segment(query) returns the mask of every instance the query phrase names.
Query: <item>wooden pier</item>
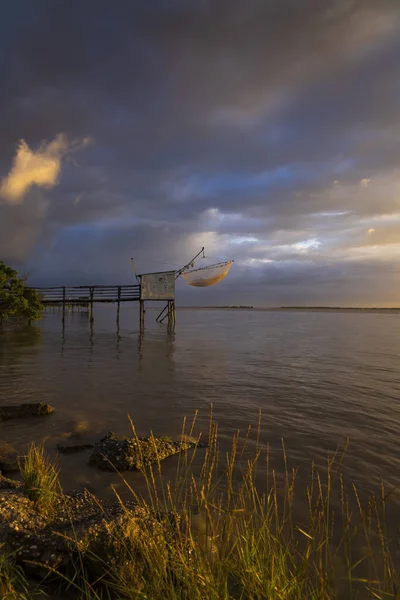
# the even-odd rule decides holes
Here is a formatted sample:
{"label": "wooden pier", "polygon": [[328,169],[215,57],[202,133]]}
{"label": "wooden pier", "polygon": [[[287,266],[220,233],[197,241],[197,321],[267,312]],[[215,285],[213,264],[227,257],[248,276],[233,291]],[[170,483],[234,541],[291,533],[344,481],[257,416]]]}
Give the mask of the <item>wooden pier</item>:
{"label": "wooden pier", "polygon": [[[168,329],[172,331],[176,325],[175,282],[186,271],[191,274],[195,262],[200,256],[204,257],[204,246],[190,261],[179,270],[175,270],[137,274],[133,259],[131,260],[137,283],[125,285],[111,285],[40,287],[32,288],[40,294],[44,306],[62,307],[63,323],[64,327],[66,307],[87,307],[90,312],[90,321],[91,325],[94,319],[93,312],[94,303],[110,303],[117,304],[117,323],[119,327],[120,302],[139,302],[140,308],[140,331],[144,331],[145,311],[145,302],[164,302],[164,307],[156,319],[157,323],[162,323],[167,319]],[[208,267],[214,269],[222,264],[225,275],[227,271],[226,262]],[[201,284],[196,284],[204,287],[204,277],[201,277]],[[211,280],[215,282],[215,275]]]}
{"label": "wooden pier", "polygon": [[141,287],[138,283],[134,285],[121,285],[117,286],[105,285],[62,287],[40,287],[35,289],[41,296],[43,304],[61,305],[66,304],[81,304],[85,303],[89,304],[98,303],[114,303],[140,301],[140,295]]}
{"label": "wooden pier", "polygon": [[[140,326],[141,332],[144,328],[145,301],[162,301],[166,298],[156,297],[149,297],[144,294],[142,286],[139,282],[138,284],[118,285],[69,286],[47,287],[37,287],[33,288],[40,294],[42,303],[46,307],[60,307],[62,311],[63,324],[65,319],[65,311],[67,307],[86,307],[90,315],[90,322],[93,323],[94,317],[94,313],[93,308],[95,303],[111,303],[117,305],[117,323],[119,322],[120,308],[121,302],[139,302],[140,306]],[[175,328],[176,318],[174,296],[167,300],[167,305],[165,309],[168,313],[158,322],[162,322],[164,318],[168,318],[168,324],[169,328]]]}

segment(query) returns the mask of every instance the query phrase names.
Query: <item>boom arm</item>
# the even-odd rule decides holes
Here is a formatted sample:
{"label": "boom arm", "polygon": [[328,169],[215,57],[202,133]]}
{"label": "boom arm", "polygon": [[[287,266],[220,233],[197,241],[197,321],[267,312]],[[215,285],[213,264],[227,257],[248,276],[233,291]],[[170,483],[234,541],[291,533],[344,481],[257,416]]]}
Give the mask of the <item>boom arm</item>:
{"label": "boom arm", "polygon": [[187,269],[192,266],[193,266],[194,261],[202,254],[203,254],[203,258],[205,258],[204,253],[204,248],[205,250],[204,246],[199,253],[195,256],[183,267],[177,271],[176,271],[175,275],[175,279],[176,279]]}

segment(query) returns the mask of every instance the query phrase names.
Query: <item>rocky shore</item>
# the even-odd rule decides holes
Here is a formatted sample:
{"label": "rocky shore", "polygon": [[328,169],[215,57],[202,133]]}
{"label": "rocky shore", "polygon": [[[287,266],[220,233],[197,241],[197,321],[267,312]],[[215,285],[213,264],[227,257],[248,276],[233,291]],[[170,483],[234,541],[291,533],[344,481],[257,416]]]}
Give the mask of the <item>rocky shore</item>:
{"label": "rocky shore", "polygon": [[[114,481],[112,471],[139,471],[137,479],[146,473],[147,495],[136,494],[135,488],[127,501],[116,486],[112,501],[102,501],[87,490],[64,493],[61,489],[57,461],[46,455],[42,446],[31,445],[22,457],[9,445],[0,442],[0,529],[0,600],[137,600],[150,599],[177,600],[278,598],[369,598],[373,589],[377,598],[392,597],[398,588],[398,557],[392,533],[387,537],[386,506],[386,498],[379,504],[375,495],[362,504],[358,495],[354,513],[341,478],[339,491],[330,488],[332,462],[322,476],[312,466],[312,486],[295,493],[295,474],[286,480],[269,477],[268,462],[258,450],[254,460],[243,460],[242,451],[236,452],[238,438],[233,439],[233,458],[220,462],[217,438],[213,436],[199,473],[191,470],[193,462],[190,453],[173,481],[163,482],[156,467],[151,471],[145,468],[178,453],[198,448],[199,444],[184,438],[177,442],[165,437],[122,437],[110,432],[99,440],[87,438],[88,427],[65,435],[58,449],[66,454],[91,449],[83,457],[96,469],[111,471],[103,478]],[[298,516],[291,502],[306,490],[310,513]],[[258,457],[265,466],[266,491],[261,495],[255,484]],[[5,410],[6,414],[38,416],[36,409],[19,407],[17,411]],[[335,507],[331,498],[342,497],[342,505]]]}
{"label": "rocky shore", "polygon": [[[31,565],[29,571],[42,573],[44,568],[61,568],[74,559],[73,555],[83,551],[97,555],[101,549],[110,546],[111,537],[119,535],[119,530],[125,528],[128,522],[131,530],[133,523],[139,532],[143,518],[150,519],[150,514],[144,515],[143,509],[132,503],[111,502],[104,504],[87,492],[68,495],[60,495],[49,514],[38,512],[31,500],[25,496],[22,484],[15,482],[17,489],[12,489],[13,482],[4,479],[0,484],[0,542],[3,552],[10,554],[19,562],[32,561],[39,563],[36,567]],[[10,489],[4,489],[2,484],[10,483]]]}
{"label": "rocky shore", "polygon": [[[121,554],[121,547],[126,554],[126,544],[121,545],[121,540],[129,531],[129,542],[131,546],[144,528],[155,527],[160,517],[134,502],[102,502],[87,491],[65,494],[60,491],[54,497],[48,510],[41,510],[34,501],[24,478],[24,465],[28,458],[19,455],[12,446],[0,440],[0,553],[11,556],[14,563],[22,565],[25,573],[40,577],[53,570],[62,570],[78,556],[97,556],[96,560],[90,563],[95,571],[100,559],[105,564],[125,559]],[[91,448],[92,452],[88,463],[101,470],[116,471],[139,470],[176,454],[196,447],[196,443],[189,441],[174,441],[167,437],[123,437],[110,432],[96,442],[90,443],[78,438],[57,446],[58,452],[67,454]],[[55,411],[52,406],[45,404],[26,404],[14,407],[0,407],[0,418],[3,420],[45,416]],[[19,481],[12,479],[11,473],[18,473]]]}

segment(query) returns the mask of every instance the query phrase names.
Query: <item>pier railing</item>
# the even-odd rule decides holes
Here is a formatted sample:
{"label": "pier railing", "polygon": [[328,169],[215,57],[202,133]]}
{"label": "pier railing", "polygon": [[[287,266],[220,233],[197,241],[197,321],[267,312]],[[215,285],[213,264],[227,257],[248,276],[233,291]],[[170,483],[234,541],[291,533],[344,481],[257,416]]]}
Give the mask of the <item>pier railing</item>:
{"label": "pier railing", "polygon": [[64,286],[54,287],[45,287],[33,288],[41,295],[43,304],[68,304],[101,303],[115,303],[133,301],[140,301],[140,285],[136,284],[134,285],[126,285],[114,286],[108,285],[80,286],[68,287]]}

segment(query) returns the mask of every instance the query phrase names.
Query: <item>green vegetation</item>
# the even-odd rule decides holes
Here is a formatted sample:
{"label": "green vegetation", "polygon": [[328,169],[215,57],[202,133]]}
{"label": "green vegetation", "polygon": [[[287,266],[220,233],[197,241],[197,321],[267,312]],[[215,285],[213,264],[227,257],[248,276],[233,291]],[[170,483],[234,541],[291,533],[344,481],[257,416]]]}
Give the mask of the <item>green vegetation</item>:
{"label": "green vegetation", "polygon": [[61,490],[58,476],[59,472],[56,462],[52,460],[45,454],[43,445],[37,447],[33,442],[28,450],[27,455],[19,460],[19,466],[23,481],[25,492],[27,496],[33,503],[38,512],[48,515],[52,514],[55,501],[59,499]]}
{"label": "green vegetation", "polygon": [[0,324],[5,320],[12,317],[17,318],[24,319],[29,322],[39,319],[42,306],[40,297],[34,289],[26,287],[26,278],[10,267],[6,266],[4,262],[0,260]]}
{"label": "green vegetation", "polygon": [[2,552],[2,547],[0,544],[0,598],[3,600],[29,600],[33,597],[28,588],[27,582],[21,567],[15,564],[15,557],[14,555]]}
{"label": "green vegetation", "polygon": [[[363,502],[354,486],[347,489],[341,473],[342,453],[333,456],[321,472],[312,466],[307,482],[298,482],[296,471],[290,469],[283,447],[284,469],[280,475],[269,467],[268,448],[259,444],[258,437],[250,443],[250,429],[244,437],[234,436],[230,452],[222,458],[218,450],[217,425],[211,420],[207,449],[196,448],[179,456],[175,482],[164,482],[160,461],[141,470],[147,484],[147,498],[139,497],[122,476],[134,502],[124,503],[115,491],[117,503],[121,510],[114,519],[99,522],[84,533],[78,531],[67,539],[72,554],[69,568],[48,566],[48,571],[82,599],[171,600],[329,600],[336,598],[400,598],[394,561],[396,534],[389,536],[385,524],[385,507],[387,499],[384,489]],[[26,491],[42,514],[49,513],[58,488],[56,467],[44,456],[43,449],[32,446],[25,461],[21,465]],[[201,470],[196,467],[199,452],[205,452]],[[193,425],[187,435],[184,428],[181,439],[192,439]]]}

